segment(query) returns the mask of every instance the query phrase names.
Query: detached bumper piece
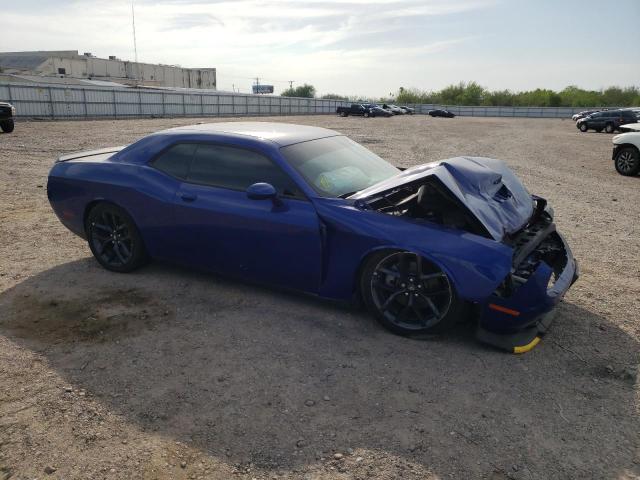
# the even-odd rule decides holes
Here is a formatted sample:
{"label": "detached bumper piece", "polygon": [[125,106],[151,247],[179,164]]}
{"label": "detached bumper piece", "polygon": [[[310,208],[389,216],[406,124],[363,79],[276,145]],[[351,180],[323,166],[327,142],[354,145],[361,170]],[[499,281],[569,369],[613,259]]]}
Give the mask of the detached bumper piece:
{"label": "detached bumper piece", "polygon": [[529,352],[538,345],[544,335],[548,330],[555,316],[555,310],[552,310],[546,314],[534,325],[514,333],[493,333],[479,326],[476,334],[477,338],[483,342],[511,353],[518,354]]}
{"label": "detached bumper piece", "polygon": [[540,212],[535,222],[526,227],[511,239],[514,251],[512,272],[488,300],[483,308],[477,332],[478,339],[484,342],[509,352],[518,354],[530,351],[538,344],[551,325],[555,313],[554,308],[578,277],[578,266],[564,238],[556,230],[551,211],[546,210]]}

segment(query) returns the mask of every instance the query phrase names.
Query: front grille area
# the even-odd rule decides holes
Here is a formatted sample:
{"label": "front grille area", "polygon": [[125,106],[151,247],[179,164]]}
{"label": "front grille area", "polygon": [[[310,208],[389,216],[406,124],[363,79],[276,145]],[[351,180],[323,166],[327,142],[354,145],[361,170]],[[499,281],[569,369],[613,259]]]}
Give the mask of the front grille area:
{"label": "front grille area", "polygon": [[525,258],[516,265],[514,265],[512,275],[514,281],[518,284],[525,283],[543,261],[553,269],[552,281],[552,285],[566,266],[567,262],[567,255],[562,240],[555,230],[542,239],[542,240]]}
{"label": "front grille area", "polygon": [[501,297],[509,297],[516,291],[518,287],[526,283],[539,266],[541,262],[545,262],[553,271],[548,288],[552,286],[567,265],[568,257],[563,241],[556,231],[551,214],[542,208],[537,209],[529,224],[505,241],[513,248],[513,263],[511,272],[496,291],[495,294]]}

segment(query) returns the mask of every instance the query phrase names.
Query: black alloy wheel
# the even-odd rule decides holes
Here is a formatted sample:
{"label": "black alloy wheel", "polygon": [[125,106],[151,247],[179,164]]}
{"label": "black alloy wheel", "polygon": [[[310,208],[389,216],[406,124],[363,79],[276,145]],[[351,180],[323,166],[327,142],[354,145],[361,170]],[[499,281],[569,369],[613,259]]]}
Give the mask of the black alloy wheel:
{"label": "black alloy wheel", "polygon": [[636,149],[632,147],[625,147],[618,152],[615,159],[615,167],[618,173],[625,176],[636,176],[640,171],[640,152]]}
{"label": "black alloy wheel", "polygon": [[361,280],[361,292],[364,302],[380,322],[391,331],[404,335],[427,333],[433,333],[443,330],[459,317],[460,305],[456,298],[454,290],[446,274],[438,267],[415,253],[403,251],[391,252],[386,251],[373,256],[364,268]]}
{"label": "black alloy wheel", "polygon": [[122,208],[102,202],[92,209],[88,216],[86,227],[88,243],[95,258],[103,267],[109,270],[123,273],[131,271],[141,266],[147,258],[142,239],[131,217]]}

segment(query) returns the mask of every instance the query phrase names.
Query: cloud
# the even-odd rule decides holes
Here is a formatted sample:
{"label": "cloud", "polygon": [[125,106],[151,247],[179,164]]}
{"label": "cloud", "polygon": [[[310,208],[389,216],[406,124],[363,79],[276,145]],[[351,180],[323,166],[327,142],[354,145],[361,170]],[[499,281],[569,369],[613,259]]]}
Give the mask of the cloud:
{"label": "cloud", "polygon": [[[436,36],[426,27],[426,18],[441,18],[486,7],[493,3],[488,0],[309,0],[227,0],[211,1],[189,0],[135,0],[138,57],[143,61],[198,67],[218,67],[219,87],[230,89],[232,83],[242,83],[245,92],[251,87],[249,77],[259,76],[283,88],[288,85],[278,83],[290,78],[315,84],[319,91],[385,91],[391,86],[366,84],[365,80],[373,77],[384,78],[390,69],[401,71],[431,55],[437,55],[466,41],[462,35]],[[4,45],[7,50],[73,49],[92,52],[99,56],[116,55],[122,58],[133,58],[131,14],[131,4],[127,1],[93,0],[60,2],[57,8],[36,8],[36,4],[44,5],[43,0],[23,0],[33,8],[3,7]],[[343,84],[346,77],[352,84]]]}
{"label": "cloud", "polygon": [[224,24],[221,20],[214,16],[209,14],[202,15],[198,14],[179,14],[167,20],[165,24],[164,30],[168,31],[175,30],[181,30],[195,28],[224,27]]}

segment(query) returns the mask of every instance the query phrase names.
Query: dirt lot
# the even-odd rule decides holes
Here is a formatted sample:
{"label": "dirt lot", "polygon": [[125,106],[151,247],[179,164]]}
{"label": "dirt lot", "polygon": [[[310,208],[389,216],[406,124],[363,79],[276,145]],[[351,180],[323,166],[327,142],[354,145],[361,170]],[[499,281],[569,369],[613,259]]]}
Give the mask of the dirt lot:
{"label": "dirt lot", "polygon": [[548,198],[581,266],[582,276],[561,305],[553,329],[533,352],[520,356],[504,354],[475,342],[471,325],[464,325],[444,337],[411,341],[385,332],[360,311],[157,263],[129,275],[110,274],[94,262],[85,243],[64,229],[53,215],[46,198],[47,173],[55,157],[65,152],[123,144],[159,129],[199,121],[192,119],[18,123],[14,134],[0,136],[0,479],[308,478],[611,479],[640,478],[640,431],[637,375],[640,332],[640,221],[640,178],[619,177],[611,163],[611,135],[578,132],[570,120],[407,117],[384,119],[326,117],[277,118],[273,120],[324,126],[343,132],[398,165],[408,166],[464,153],[505,159],[532,191]]}

